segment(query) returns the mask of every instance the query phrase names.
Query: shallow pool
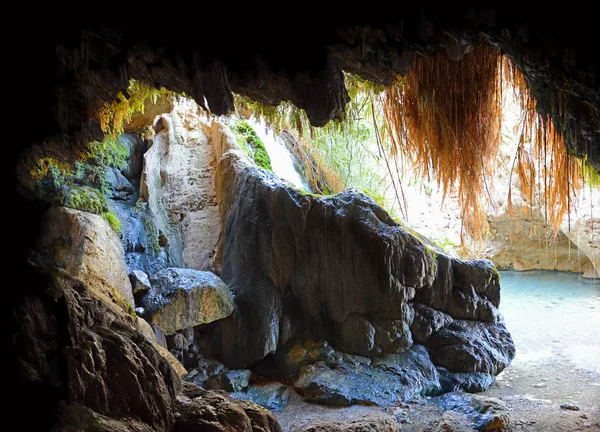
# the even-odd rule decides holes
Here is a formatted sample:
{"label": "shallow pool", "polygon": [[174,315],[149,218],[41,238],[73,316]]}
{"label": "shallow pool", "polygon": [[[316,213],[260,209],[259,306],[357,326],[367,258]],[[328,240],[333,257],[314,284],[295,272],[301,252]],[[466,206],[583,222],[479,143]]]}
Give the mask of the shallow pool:
{"label": "shallow pool", "polygon": [[575,366],[600,373],[600,281],[584,279],[576,274],[562,272],[540,271],[517,272],[504,270],[501,274],[501,310],[517,347],[515,362],[539,362],[553,358],[562,359],[572,362]]}

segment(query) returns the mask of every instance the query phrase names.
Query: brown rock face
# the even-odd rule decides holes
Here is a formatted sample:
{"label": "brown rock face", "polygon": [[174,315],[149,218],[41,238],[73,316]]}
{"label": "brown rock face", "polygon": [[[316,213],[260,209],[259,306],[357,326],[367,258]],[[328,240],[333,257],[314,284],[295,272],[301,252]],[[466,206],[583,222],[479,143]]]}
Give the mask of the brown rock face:
{"label": "brown rock face", "polygon": [[294,432],[396,432],[398,429],[398,425],[391,416],[382,416],[362,419],[360,420],[336,421],[331,421],[315,420],[306,425],[294,430]]}
{"label": "brown rock face", "polygon": [[208,391],[190,383],[184,382],[182,395],[177,399],[176,410],[175,432],[231,431],[248,432],[281,432],[281,427],[271,412],[251,402],[234,400],[225,393]]}
{"label": "brown rock face", "polygon": [[[588,246],[588,240],[591,244],[594,237],[590,231],[584,232],[581,228],[586,223],[583,219],[569,228],[563,227],[564,232],[560,232],[555,243],[550,245],[542,216],[535,216],[528,213],[525,209],[518,208],[516,219],[506,214],[490,217],[490,225],[494,231],[492,251],[487,255],[501,268],[519,270],[551,270],[581,272],[593,265],[589,258],[594,258],[594,249]],[[577,253],[579,247],[583,253]],[[596,226],[600,226],[600,222]],[[596,259],[600,262],[600,258]]]}
{"label": "brown rock face", "polygon": [[[179,379],[169,364],[154,348],[152,343],[134,329],[132,319],[123,313],[117,313],[106,307],[106,303],[95,298],[84,284],[63,271],[47,269],[43,275],[47,282],[47,293],[56,305],[51,308],[41,308],[40,300],[33,298],[25,300],[17,311],[23,326],[23,344],[28,350],[21,353],[21,362],[26,365],[31,374],[42,379],[50,372],[52,384],[63,390],[67,403],[83,405],[100,414],[116,418],[128,417],[135,418],[157,430],[164,430],[173,422],[171,403],[180,387]],[[39,343],[50,339],[55,341],[50,344]]]}
{"label": "brown rock face", "polygon": [[93,293],[109,302],[114,302],[125,309],[131,308],[135,305],[131,285],[125,265],[123,247],[117,234],[113,231],[105,220],[100,216],[63,207],[53,207],[44,215],[42,234],[38,246],[43,253],[48,254],[55,263],[73,276],[81,280]]}
{"label": "brown rock face", "polygon": [[[202,431],[211,426],[218,430],[279,432],[281,428],[271,413],[253,403],[234,400],[223,394],[204,390],[184,382],[184,391],[181,395],[182,384],[172,365],[177,362],[168,352],[161,354],[157,349],[164,349],[151,342],[135,329],[134,319],[122,311],[107,307],[107,303],[96,298],[84,283],[64,271],[46,264],[31,264],[30,278],[46,288],[36,296],[26,296],[12,311],[20,324],[19,331],[14,336],[21,385],[44,385],[54,389],[57,396],[61,399],[54,430],[65,432],[92,430],[109,432],[146,431]],[[22,425],[37,424],[34,419],[24,419]]]}

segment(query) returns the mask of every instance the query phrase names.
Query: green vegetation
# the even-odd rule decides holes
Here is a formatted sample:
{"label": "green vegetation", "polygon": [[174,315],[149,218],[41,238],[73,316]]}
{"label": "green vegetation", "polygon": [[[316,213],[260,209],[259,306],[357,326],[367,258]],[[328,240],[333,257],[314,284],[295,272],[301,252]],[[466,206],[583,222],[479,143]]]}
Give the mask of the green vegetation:
{"label": "green vegetation", "polygon": [[594,167],[587,163],[587,158],[578,160],[581,176],[584,182],[588,187],[593,188],[600,188],[600,172],[594,168]]}
{"label": "green vegetation", "polygon": [[459,246],[453,242],[453,241],[446,237],[443,238],[438,240],[432,240],[433,243],[437,246],[446,251],[450,249],[453,249]]}
{"label": "green vegetation", "polygon": [[272,171],[270,159],[262,141],[248,122],[242,119],[238,119],[230,125],[230,129],[234,134],[239,145],[258,166],[267,170]]}
{"label": "green vegetation", "polygon": [[114,167],[120,169],[124,169],[127,165],[128,160],[130,156],[130,150],[126,144],[117,137],[109,137],[101,142],[94,142],[89,144],[87,156],[89,161],[99,166],[110,167]]}
{"label": "green vegetation", "polygon": [[114,213],[110,212],[103,212],[101,215],[108,223],[113,230],[118,234],[120,235],[121,233],[121,225],[120,221],[116,215]]}
{"label": "green vegetation", "polygon": [[114,138],[123,132],[123,124],[131,119],[132,114],[136,112],[144,113],[146,102],[156,103],[159,97],[164,96],[176,97],[177,94],[164,88],[156,89],[138,81],[134,80],[130,80],[130,84],[125,94],[121,93],[117,94],[117,99],[110,104],[106,103],[101,109],[99,115],[101,130],[106,133],[109,138]]}
{"label": "green vegetation", "polygon": [[65,206],[70,208],[100,215],[108,211],[106,199],[99,190],[93,188],[88,186],[77,186],[70,188],[66,195],[64,203]]}

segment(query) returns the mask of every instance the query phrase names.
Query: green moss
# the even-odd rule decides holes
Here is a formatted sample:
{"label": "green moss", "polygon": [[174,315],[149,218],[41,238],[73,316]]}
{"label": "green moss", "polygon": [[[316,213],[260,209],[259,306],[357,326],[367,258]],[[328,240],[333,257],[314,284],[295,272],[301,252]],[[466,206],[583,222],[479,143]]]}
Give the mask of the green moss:
{"label": "green moss", "polygon": [[113,230],[114,231],[118,234],[120,235],[121,233],[121,225],[120,221],[116,215],[114,213],[110,212],[103,212],[101,215],[108,223]]}
{"label": "green moss", "polygon": [[136,313],[134,308],[129,301],[128,301],[117,291],[113,288],[112,293],[114,300],[115,303],[124,310],[130,315],[137,321],[138,317]]}
{"label": "green moss", "polygon": [[448,250],[448,248],[456,248],[458,245],[445,236],[443,239],[439,240],[432,240],[433,243],[439,247],[444,250]]}
{"label": "green moss", "polygon": [[238,119],[231,124],[230,127],[236,138],[239,145],[258,166],[267,170],[272,171],[271,162],[263,142],[258,136],[250,124],[246,121],[242,119]]}
{"label": "green moss", "polygon": [[490,268],[490,275],[488,281],[488,285],[492,283],[494,280],[495,279],[499,284],[501,276],[500,273],[497,267],[494,266]]}
{"label": "green moss", "polygon": [[381,207],[385,209],[386,209],[386,201],[384,196],[382,193],[378,193],[372,190],[363,187],[362,191],[363,193],[371,198]]}
{"label": "green moss", "polygon": [[71,188],[67,193],[64,203],[65,206],[70,208],[100,215],[108,211],[108,209],[105,197],[96,189],[86,186],[77,186]]}
{"label": "green moss", "polygon": [[126,167],[130,154],[130,148],[118,137],[109,137],[101,142],[93,142],[88,145],[87,157],[92,160],[98,165],[103,166],[107,166],[122,169]]}

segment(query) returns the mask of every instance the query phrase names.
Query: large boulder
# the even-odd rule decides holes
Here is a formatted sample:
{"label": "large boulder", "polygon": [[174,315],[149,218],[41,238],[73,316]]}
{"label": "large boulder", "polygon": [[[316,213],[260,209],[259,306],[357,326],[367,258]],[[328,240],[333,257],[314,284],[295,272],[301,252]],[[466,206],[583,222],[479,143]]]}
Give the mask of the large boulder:
{"label": "large boulder", "polygon": [[386,353],[400,353],[414,344],[411,329],[415,316],[413,305],[418,306],[417,321],[412,329],[419,341],[424,343],[433,334],[457,318],[496,323],[501,319],[498,310],[500,298],[499,273],[489,260],[463,261],[448,256],[427,240],[393,220],[388,214],[371,199],[353,189],[327,198],[307,195],[281,182],[272,174],[251,165],[238,151],[230,150],[223,155],[217,168],[217,193],[225,229],[223,239],[223,270],[221,276],[234,292],[236,306],[234,314],[211,329],[210,353],[220,357],[230,367],[245,367],[275,351],[295,336],[328,339],[337,348],[352,354],[374,357]]}
{"label": "large boulder", "polygon": [[156,325],[167,335],[171,335],[177,331],[218,320],[229,316],[233,311],[233,297],[225,284],[219,277],[212,273],[190,269],[167,268],[155,273],[150,282],[152,286],[142,301],[146,312],[152,315],[152,322]]}
{"label": "large boulder", "polygon": [[98,215],[62,207],[52,207],[45,213],[42,224],[42,233],[37,247],[45,254],[59,267],[65,269],[68,273],[82,281],[89,290],[96,296],[106,301],[115,303],[125,309],[132,311],[134,304],[132,289],[125,264],[123,248],[119,237],[104,219]]}

